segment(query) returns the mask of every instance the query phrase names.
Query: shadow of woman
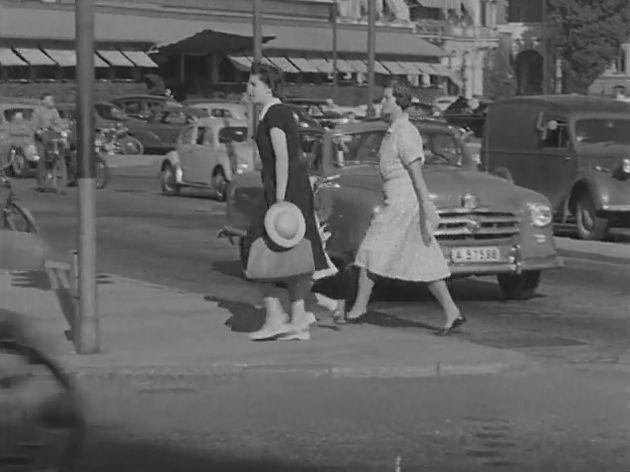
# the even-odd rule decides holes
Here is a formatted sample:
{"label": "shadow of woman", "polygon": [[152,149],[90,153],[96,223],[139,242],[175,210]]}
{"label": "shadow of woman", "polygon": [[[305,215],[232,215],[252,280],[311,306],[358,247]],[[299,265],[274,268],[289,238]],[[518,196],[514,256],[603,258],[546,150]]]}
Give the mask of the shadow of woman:
{"label": "shadow of woman", "polygon": [[264,309],[260,308],[245,302],[222,299],[213,295],[208,295],[203,298],[207,301],[217,303],[219,307],[229,311],[231,315],[225,322],[225,326],[229,327],[232,332],[245,333],[249,333],[257,331],[261,328],[265,319]]}

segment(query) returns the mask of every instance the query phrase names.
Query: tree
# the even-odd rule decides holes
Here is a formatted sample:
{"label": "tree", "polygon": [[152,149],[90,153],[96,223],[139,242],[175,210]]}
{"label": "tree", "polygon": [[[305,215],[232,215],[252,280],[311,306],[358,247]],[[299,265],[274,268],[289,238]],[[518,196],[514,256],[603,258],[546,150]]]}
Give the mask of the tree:
{"label": "tree", "polygon": [[630,7],[627,0],[547,0],[549,47],[548,54],[555,48],[563,62],[563,69],[565,91],[585,93],[594,80],[602,74],[618,55],[621,44],[628,39],[630,32]]}

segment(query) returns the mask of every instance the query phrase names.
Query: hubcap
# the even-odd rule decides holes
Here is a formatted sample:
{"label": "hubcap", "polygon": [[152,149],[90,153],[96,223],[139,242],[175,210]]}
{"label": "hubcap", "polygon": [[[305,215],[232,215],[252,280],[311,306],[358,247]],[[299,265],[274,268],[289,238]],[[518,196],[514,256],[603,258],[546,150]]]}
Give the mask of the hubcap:
{"label": "hubcap", "polygon": [[173,191],[175,187],[175,179],[174,174],[171,168],[168,168],[163,171],[163,185],[165,190],[169,191]]}

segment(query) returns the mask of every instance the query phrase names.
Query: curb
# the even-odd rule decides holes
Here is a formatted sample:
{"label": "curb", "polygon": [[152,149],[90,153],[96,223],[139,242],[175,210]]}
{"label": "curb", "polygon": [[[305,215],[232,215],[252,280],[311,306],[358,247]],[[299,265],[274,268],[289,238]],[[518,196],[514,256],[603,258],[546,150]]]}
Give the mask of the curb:
{"label": "curb", "polygon": [[591,241],[584,241],[561,237],[554,237],[555,243],[559,255],[565,257],[617,264],[623,263],[630,260],[630,245],[622,243]]}
{"label": "curb", "polygon": [[437,363],[433,365],[415,366],[370,367],[322,365],[281,365],[217,364],[201,367],[179,366],[175,365],[165,366],[129,366],[125,367],[105,366],[101,367],[91,366],[78,366],[66,365],[67,372],[79,380],[92,380],[135,379],[173,381],[188,379],[240,379],[266,377],[320,378],[337,379],[383,379],[406,378],[424,378],[454,376],[493,375],[521,370],[532,366],[535,362],[528,360],[516,363],[492,363],[449,365]]}
{"label": "curb", "polygon": [[587,252],[567,250],[558,249],[558,254],[562,257],[572,259],[576,259],[585,261],[589,261],[613,264],[618,265],[623,265],[630,261],[630,257],[627,258],[623,257],[615,257],[598,254]]}

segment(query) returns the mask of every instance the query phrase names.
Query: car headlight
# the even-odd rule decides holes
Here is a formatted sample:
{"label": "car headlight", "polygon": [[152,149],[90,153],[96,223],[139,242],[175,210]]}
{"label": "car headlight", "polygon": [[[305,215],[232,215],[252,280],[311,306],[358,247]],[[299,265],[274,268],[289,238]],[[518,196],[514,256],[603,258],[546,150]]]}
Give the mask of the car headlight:
{"label": "car headlight", "polygon": [[551,224],[553,220],[553,213],[551,209],[548,205],[539,203],[531,203],[527,205],[530,212],[531,220],[532,224],[537,227],[545,227]]}
{"label": "car headlight", "polygon": [[626,174],[630,174],[630,158],[624,158],[622,162],[622,171]]}

